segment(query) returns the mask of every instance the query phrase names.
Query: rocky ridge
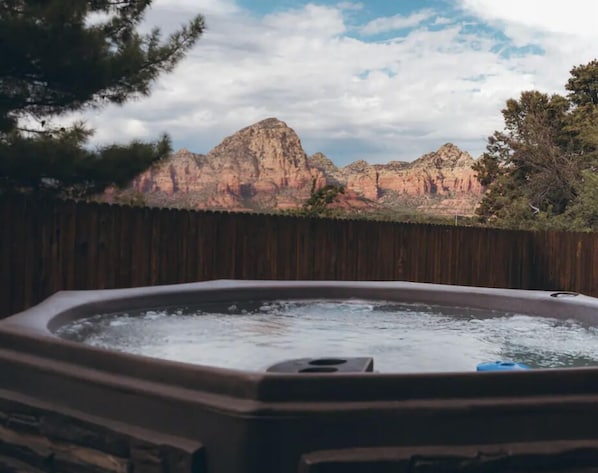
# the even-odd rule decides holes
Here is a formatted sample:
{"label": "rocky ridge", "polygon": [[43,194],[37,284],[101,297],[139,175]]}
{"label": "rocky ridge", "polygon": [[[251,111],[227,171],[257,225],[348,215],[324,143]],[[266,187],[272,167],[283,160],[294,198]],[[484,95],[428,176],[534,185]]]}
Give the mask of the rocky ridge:
{"label": "rocky ridge", "polygon": [[196,154],[183,148],[135,178],[130,187],[123,195],[134,193],[142,194],[144,202],[149,205],[236,210],[281,210],[299,207],[308,198],[314,182],[317,187],[329,184],[343,185],[347,189],[336,206],[357,211],[379,211],[386,208],[395,210],[408,208],[431,213],[468,215],[472,213],[483,191],[471,167],[475,160],[450,142],[410,163],[392,161],[387,164],[371,164],[361,160],[339,168],[322,153],[307,156],[296,133],[283,122],[275,118],[270,118],[243,129],[228,137],[206,155]]}

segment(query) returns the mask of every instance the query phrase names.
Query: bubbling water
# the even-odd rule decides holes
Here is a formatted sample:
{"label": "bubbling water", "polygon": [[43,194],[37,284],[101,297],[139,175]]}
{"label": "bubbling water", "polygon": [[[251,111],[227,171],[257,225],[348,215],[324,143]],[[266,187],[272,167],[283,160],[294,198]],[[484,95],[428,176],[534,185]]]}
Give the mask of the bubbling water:
{"label": "bubbling water", "polygon": [[263,302],[239,302],[175,308],[171,307],[123,313],[97,315],[74,321],[56,331],[60,337],[98,347],[158,358],[210,366],[263,372],[270,365],[289,359],[313,357],[374,357],[376,371],[391,373],[458,371],[473,371],[479,362],[506,359],[525,363],[534,368],[556,368],[590,366],[598,364],[598,330],[571,319],[558,319],[484,310],[382,301],[356,300],[278,300]]}

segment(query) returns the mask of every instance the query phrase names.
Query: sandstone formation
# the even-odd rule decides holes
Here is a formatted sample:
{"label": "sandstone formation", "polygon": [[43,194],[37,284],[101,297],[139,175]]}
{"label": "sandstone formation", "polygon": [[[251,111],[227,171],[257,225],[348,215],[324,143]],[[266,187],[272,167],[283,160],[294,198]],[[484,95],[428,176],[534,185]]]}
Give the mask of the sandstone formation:
{"label": "sandstone formation", "polygon": [[425,155],[407,165],[403,164],[396,166],[383,166],[379,169],[378,180],[380,192],[380,201],[389,203],[404,200],[410,200],[415,203],[419,210],[439,214],[459,214],[468,215],[472,214],[482,194],[483,190],[472,168],[474,160],[467,152],[463,152],[453,144],[447,143],[434,152]]}
{"label": "sandstone formation", "polygon": [[387,164],[371,165],[361,160],[339,169],[320,152],[309,159],[310,165],[322,171],[330,183],[339,183],[363,197],[377,203],[382,208],[388,208],[396,210],[408,209],[444,215],[472,215],[481,197],[483,190],[472,168],[474,161],[470,155],[449,142],[436,151],[425,155],[411,163],[392,161]]}
{"label": "sandstone formation", "polygon": [[206,155],[198,154],[182,149],[138,176],[122,195],[140,194],[147,205],[236,210],[281,210],[299,207],[308,198],[313,184],[319,187],[327,183],[345,186],[345,192],[333,206],[353,211],[416,210],[439,214],[471,215],[483,191],[471,167],[475,160],[468,154],[448,142],[435,152],[429,153],[410,163],[396,161],[373,165],[361,160],[340,168],[322,153],[317,153],[308,158],[296,133],[283,122],[275,118],[269,118],[239,131],[228,137]]}
{"label": "sandstone formation", "polygon": [[309,166],[305,152],[296,133],[283,122],[273,117],[248,127],[224,139],[222,143],[205,155],[195,154],[183,149],[139,176],[132,182],[132,189],[142,193],[147,204],[234,210],[261,209],[284,209],[298,207],[309,197],[313,179],[319,187],[325,184],[325,178],[322,172]]}

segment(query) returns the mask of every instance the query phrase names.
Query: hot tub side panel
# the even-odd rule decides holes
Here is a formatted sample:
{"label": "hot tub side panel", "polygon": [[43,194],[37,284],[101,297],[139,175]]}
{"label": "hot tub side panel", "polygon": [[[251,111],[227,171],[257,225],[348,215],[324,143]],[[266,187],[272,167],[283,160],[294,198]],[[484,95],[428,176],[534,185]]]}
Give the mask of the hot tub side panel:
{"label": "hot tub side panel", "polygon": [[[45,406],[45,416],[49,412],[68,423],[93,418],[99,432],[116,424],[145,432],[145,437],[173,438],[197,446],[193,452],[196,467],[211,473],[285,473],[296,472],[301,457],[315,451],[363,448],[447,445],[452,446],[570,440],[598,439],[598,381],[594,370],[575,370],[555,372],[505,373],[399,377],[364,374],[334,378],[315,375],[300,378],[271,375],[244,379],[240,372],[238,383],[252,385],[236,392],[253,393],[251,397],[238,397],[201,389],[191,381],[187,387],[138,379],[133,372],[128,376],[75,365],[17,353],[0,350],[0,369],[3,374],[1,397],[22,407],[4,414],[3,453],[15,454],[8,431],[24,428],[9,417],[23,419],[36,416],[27,411]],[[49,429],[49,456],[60,453],[61,437],[51,437],[56,430]],[[118,456],[121,461],[137,461],[129,455]],[[36,466],[44,467],[38,458]]]}

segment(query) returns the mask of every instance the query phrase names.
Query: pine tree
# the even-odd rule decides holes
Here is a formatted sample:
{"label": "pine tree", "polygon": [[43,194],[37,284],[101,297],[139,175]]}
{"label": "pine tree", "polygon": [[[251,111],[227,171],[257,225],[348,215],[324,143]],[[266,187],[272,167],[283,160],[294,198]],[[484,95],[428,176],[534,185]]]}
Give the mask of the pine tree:
{"label": "pine tree", "polygon": [[121,104],[130,99],[149,95],[151,86],[161,73],[170,72],[200,37],[204,29],[203,17],[198,15],[164,40],[157,28],[147,34],[140,34],[138,28],[153,0],[0,0],[0,192],[15,191],[47,192],[62,196],[80,197],[101,191],[111,185],[121,185],[170,152],[169,138],[165,136],[152,143],[133,142],[128,145],[110,145],[93,151],[85,146],[93,131],[78,123],[68,127],[53,126],[52,119],[74,111],[101,107],[110,103]]}
{"label": "pine tree", "polygon": [[503,130],[495,132],[488,140],[487,151],[474,166],[479,180],[488,189],[477,211],[483,220],[491,220],[497,225],[520,228],[557,228],[586,229],[594,224],[583,225],[584,215],[590,215],[589,204],[593,195],[590,189],[595,180],[590,175],[598,170],[598,60],[585,65],[574,67],[566,87],[569,92],[567,96],[549,95],[536,91],[523,92],[518,100],[510,99],[502,112],[505,125]]}
{"label": "pine tree", "polygon": [[309,198],[304,203],[301,209],[297,213],[298,215],[311,217],[322,216],[330,216],[331,212],[330,205],[336,201],[339,194],[344,194],[345,190],[344,186],[340,185],[327,184],[320,188],[317,188],[317,182],[315,178],[312,181],[312,185]]}
{"label": "pine tree", "polygon": [[598,164],[598,60],[594,60],[587,64],[574,67],[571,71],[571,76],[565,87],[569,92],[567,96],[571,104],[572,108],[565,130],[572,136],[576,143],[576,147],[586,166],[596,169]]}

